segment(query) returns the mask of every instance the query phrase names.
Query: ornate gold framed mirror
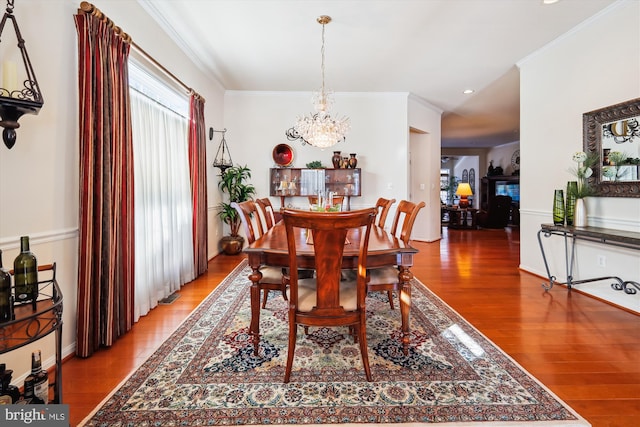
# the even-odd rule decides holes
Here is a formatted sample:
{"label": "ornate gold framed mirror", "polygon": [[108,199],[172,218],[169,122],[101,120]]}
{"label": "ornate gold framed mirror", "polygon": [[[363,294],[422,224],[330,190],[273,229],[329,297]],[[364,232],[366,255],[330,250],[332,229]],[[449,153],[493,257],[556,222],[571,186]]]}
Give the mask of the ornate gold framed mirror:
{"label": "ornate gold framed mirror", "polygon": [[640,197],[640,97],[629,101],[596,110],[583,114],[583,148],[586,154],[597,154],[598,161],[593,168],[593,175],[589,178],[589,182],[596,190],[596,196],[607,197]]}

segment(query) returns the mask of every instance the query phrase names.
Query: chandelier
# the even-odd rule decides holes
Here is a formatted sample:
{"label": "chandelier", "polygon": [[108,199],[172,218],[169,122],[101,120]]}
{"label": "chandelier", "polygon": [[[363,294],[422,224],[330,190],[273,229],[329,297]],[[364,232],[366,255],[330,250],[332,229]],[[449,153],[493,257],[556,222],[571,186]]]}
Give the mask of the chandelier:
{"label": "chandelier", "polygon": [[286,131],[286,135],[289,140],[301,139],[303,142],[322,149],[333,146],[337,143],[346,139],[346,134],[350,128],[349,118],[341,117],[332,118],[329,111],[333,103],[333,96],[325,90],[325,25],[331,22],[331,17],[323,15],[316,19],[322,26],[321,70],[322,84],[321,88],[319,92],[315,92],[312,98],[312,103],[316,112],[302,117],[298,117],[294,126]]}

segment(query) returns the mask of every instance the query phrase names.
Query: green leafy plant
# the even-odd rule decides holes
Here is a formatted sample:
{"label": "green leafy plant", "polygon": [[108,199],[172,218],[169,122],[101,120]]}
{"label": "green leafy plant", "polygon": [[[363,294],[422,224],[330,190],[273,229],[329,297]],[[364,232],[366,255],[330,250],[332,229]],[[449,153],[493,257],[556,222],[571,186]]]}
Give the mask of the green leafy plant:
{"label": "green leafy plant", "polygon": [[218,212],[217,214],[222,221],[230,226],[230,235],[236,237],[239,235],[239,229],[241,225],[241,221],[236,211],[231,205],[232,202],[240,203],[251,199],[256,191],[254,186],[247,181],[251,178],[251,170],[246,166],[234,166],[225,170],[220,176],[220,180],[218,186],[220,190],[228,195],[228,202],[221,202],[218,206]]}
{"label": "green leafy plant", "polygon": [[324,167],[321,162],[322,161],[313,161],[306,164],[306,167],[312,169],[319,169],[324,168]]}
{"label": "green leafy plant", "polygon": [[617,151],[611,151],[608,156],[608,158],[610,165],[603,167],[603,176],[611,181],[617,181],[624,177],[627,171],[628,170],[620,167],[626,164],[632,164],[633,159],[625,153]]}

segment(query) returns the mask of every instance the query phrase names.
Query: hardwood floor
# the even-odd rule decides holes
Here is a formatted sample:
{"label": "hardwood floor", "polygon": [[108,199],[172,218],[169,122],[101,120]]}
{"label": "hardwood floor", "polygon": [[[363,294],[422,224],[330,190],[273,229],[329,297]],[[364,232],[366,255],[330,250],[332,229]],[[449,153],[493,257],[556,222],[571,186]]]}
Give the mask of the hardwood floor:
{"label": "hardwood floor", "polygon": [[[640,317],[587,296],[558,287],[547,293],[540,286],[544,279],[519,270],[519,230],[448,230],[444,228],[442,241],[432,243],[413,242],[420,251],[412,270],[415,276],[594,426],[640,426]],[[71,426],[76,425],[159,346],[182,321],[240,261],[242,255],[232,257],[221,255],[209,262],[209,272],[181,289],[180,296],[173,304],[159,306],[141,320],[110,349],[101,350],[88,359],[71,358],[63,364],[63,401],[70,406]]]}

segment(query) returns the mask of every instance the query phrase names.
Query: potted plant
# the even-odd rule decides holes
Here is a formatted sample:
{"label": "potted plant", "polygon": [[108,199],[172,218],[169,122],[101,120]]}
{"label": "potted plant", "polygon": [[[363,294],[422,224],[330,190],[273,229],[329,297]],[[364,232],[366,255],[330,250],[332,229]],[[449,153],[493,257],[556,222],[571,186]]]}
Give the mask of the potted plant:
{"label": "potted plant", "polygon": [[223,201],[218,206],[218,215],[221,220],[230,227],[230,234],[221,238],[220,244],[222,251],[228,255],[238,254],[242,250],[244,239],[239,233],[241,222],[237,212],[231,205],[232,201],[238,203],[250,200],[255,193],[255,187],[247,181],[251,178],[251,170],[246,166],[234,166],[227,169],[221,173],[218,186],[221,191],[228,194],[228,202]]}

